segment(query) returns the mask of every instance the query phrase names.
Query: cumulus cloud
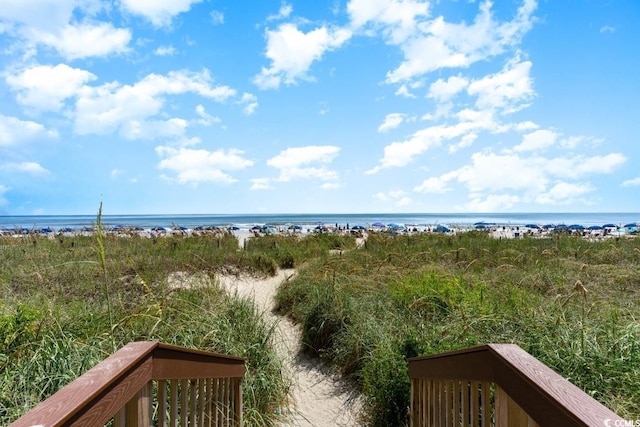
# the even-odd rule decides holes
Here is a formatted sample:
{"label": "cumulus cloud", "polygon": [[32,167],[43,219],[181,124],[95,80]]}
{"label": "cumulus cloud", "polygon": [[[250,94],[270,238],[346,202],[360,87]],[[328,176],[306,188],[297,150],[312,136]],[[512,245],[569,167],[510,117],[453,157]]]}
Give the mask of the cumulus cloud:
{"label": "cumulus cloud", "polygon": [[405,119],[406,115],[401,113],[391,113],[386,116],[382,124],[378,127],[378,132],[386,132],[397,127],[402,124]]}
{"label": "cumulus cloud", "polygon": [[103,134],[119,131],[126,137],[132,139],[161,137],[164,131],[168,137],[178,135],[186,126],[186,120],[175,118],[166,120],[154,119],[163,109],[166,96],[193,93],[218,102],[223,102],[236,94],[235,90],[223,85],[214,85],[207,70],[200,72],[178,71],[170,72],[166,75],[150,74],[133,85],[122,85],[116,81],[96,87],[84,86],[80,92],[76,104],[75,131],[79,134]]}
{"label": "cumulus cloud", "polygon": [[409,197],[407,192],[403,190],[397,190],[385,193],[381,191],[373,195],[374,199],[384,202],[391,203],[399,207],[407,206],[412,203],[412,199]]}
{"label": "cumulus cloud", "polygon": [[640,186],[640,177],[637,177],[629,180],[625,180],[622,184],[622,186],[628,187],[629,186]]}
{"label": "cumulus cloud", "polygon": [[508,113],[517,111],[527,106],[527,102],[533,97],[534,92],[532,86],[532,81],[530,74],[532,63],[528,61],[520,62],[516,58],[514,61],[510,61],[502,71],[493,75],[489,75],[474,81],[469,84],[468,91],[469,95],[477,97],[476,107],[480,109],[492,108],[493,109],[500,109]]}
{"label": "cumulus cloud", "polygon": [[110,23],[99,23],[97,24],[85,24],[67,25],[56,32],[48,33],[35,32],[35,40],[57,50],[59,54],[69,60],[91,57],[95,56],[100,57],[116,53],[122,53],[127,51],[129,43],[131,39],[131,32],[127,29],[121,29],[113,27]]}
{"label": "cumulus cloud", "polygon": [[584,195],[594,191],[595,189],[590,183],[577,183],[559,182],[551,187],[549,190],[537,196],[535,200],[538,203],[543,204],[560,205],[573,203]]}
{"label": "cumulus cloud", "polygon": [[534,151],[542,150],[552,146],[557,142],[560,135],[555,131],[541,129],[525,135],[523,137],[522,143],[513,147],[513,151],[517,152]]}
{"label": "cumulus cloud", "polygon": [[272,20],[277,20],[284,19],[288,18],[291,14],[293,10],[293,7],[285,2],[283,2],[277,14],[268,16],[267,20],[271,21]]}
{"label": "cumulus cloud", "polygon": [[176,148],[165,146],[156,147],[156,152],[162,159],[158,165],[158,169],[171,171],[176,176],[167,179],[183,184],[195,184],[211,182],[228,184],[238,181],[226,172],[244,169],[253,165],[253,161],[243,158],[243,151],[234,149],[210,151],[203,149]]}
{"label": "cumulus cloud", "polygon": [[462,185],[468,190],[471,200],[466,208],[475,211],[494,211],[508,208],[519,202],[560,205],[582,200],[585,195],[594,191],[594,187],[585,180],[595,174],[610,174],[627,160],[623,155],[616,153],[600,156],[543,157],[539,156],[524,157],[507,149],[504,153],[480,152],[473,155],[469,164],[440,176],[430,177],[413,190],[417,192],[432,193],[450,191],[454,183]]}
{"label": "cumulus cloud", "polygon": [[18,163],[6,163],[2,165],[3,169],[7,171],[31,174],[32,175],[49,175],[50,171],[43,167],[39,163],[33,162],[22,162]]}
{"label": "cumulus cloud", "polygon": [[[536,0],[525,0],[511,21],[499,22],[494,19],[491,9],[492,3],[487,1],[480,4],[480,10],[472,24],[446,22],[442,16],[429,20],[423,20],[417,25],[403,27],[405,31],[399,33],[383,19],[372,17],[370,21],[384,26],[389,44],[399,45],[404,55],[404,60],[397,68],[387,74],[387,82],[396,83],[410,80],[429,72],[444,68],[465,68],[478,61],[503,53],[507,47],[518,43],[523,35],[532,27],[532,14],[536,7]],[[381,2],[389,5],[394,2]],[[429,56],[423,53],[429,51]],[[420,14],[414,14],[414,18]]]}
{"label": "cumulus cloud", "polygon": [[360,0],[350,0],[347,6],[347,10],[349,14],[352,27],[356,30],[382,31],[385,37],[393,44],[399,44],[406,40],[417,32],[417,27],[422,18],[426,18],[429,14],[429,3],[412,0],[384,0],[380,1]]}
{"label": "cumulus cloud", "polygon": [[24,121],[17,118],[0,114],[0,147],[18,145],[29,141],[43,139],[54,139],[58,137],[57,131],[47,129],[42,125],[33,121]]}
{"label": "cumulus cloud", "polygon": [[132,14],[141,16],[157,27],[169,26],[176,15],[189,11],[193,5],[201,2],[203,0],[120,0],[120,8]]}
{"label": "cumulus cloud", "polygon": [[159,46],[154,52],[155,55],[160,56],[171,56],[175,54],[176,50],[173,46],[169,45],[170,46]]}
{"label": "cumulus cloud", "polygon": [[281,182],[286,182],[296,179],[317,179],[326,183],[331,182],[336,183],[339,177],[336,171],[329,169],[325,166],[333,161],[341,149],[335,146],[306,146],[302,147],[292,147],[284,150],[276,156],[268,160],[266,164],[280,170],[277,180]]}
{"label": "cumulus cloud", "polygon": [[501,194],[492,194],[484,198],[472,198],[469,202],[465,204],[465,210],[472,212],[498,212],[502,210],[511,209],[522,200],[517,195]]}
{"label": "cumulus cloud", "polygon": [[258,105],[258,100],[256,96],[250,93],[244,93],[238,103],[243,106],[243,110],[244,114],[248,115],[248,116],[253,114],[257,108],[259,104]]}
{"label": "cumulus cloud", "polygon": [[265,55],[271,61],[271,65],[268,69],[263,67],[260,73],[254,77],[253,82],[261,89],[276,89],[282,84],[289,85],[294,84],[301,79],[309,79],[307,73],[313,62],[319,60],[325,52],[339,47],[351,37],[351,32],[344,29],[334,29],[323,26],[305,33],[291,23],[281,24],[276,30],[266,30],[267,44]]}
{"label": "cumulus cloud", "polygon": [[63,57],[70,60],[92,57],[102,57],[113,54],[126,52],[131,38],[131,33],[128,29],[115,27],[110,23],[96,21],[95,16],[104,9],[104,4],[98,0],[4,0],[0,13],[0,23],[4,23],[5,31],[22,42],[20,49],[25,49],[30,56],[34,47],[43,46],[55,49]]}
{"label": "cumulus cloud", "polygon": [[454,96],[467,88],[469,81],[468,79],[460,76],[450,76],[447,80],[439,79],[430,85],[427,97],[438,100],[440,102],[447,102]]}
{"label": "cumulus cloud", "polygon": [[469,144],[476,137],[468,137],[464,139],[466,135],[473,134],[482,130],[499,131],[501,130],[494,120],[491,111],[478,111],[464,110],[458,114],[459,123],[452,125],[436,125],[419,130],[403,141],[395,141],[385,147],[383,157],[377,166],[367,171],[366,174],[373,174],[387,168],[405,166],[412,162],[414,158],[428,150],[441,146],[446,141],[455,141],[463,138],[463,144]]}
{"label": "cumulus cloud", "polygon": [[65,64],[59,64],[55,66],[39,65],[30,67],[13,74],[8,74],[4,77],[12,90],[17,92],[17,101],[33,109],[44,111],[54,111],[62,109],[65,100],[75,96],[79,93],[81,87],[87,83],[96,79],[95,75],[88,71],[77,68],[73,68]]}
{"label": "cumulus cloud", "polygon": [[214,26],[216,25],[220,25],[224,23],[224,13],[216,10],[212,10],[210,13],[211,22]]}

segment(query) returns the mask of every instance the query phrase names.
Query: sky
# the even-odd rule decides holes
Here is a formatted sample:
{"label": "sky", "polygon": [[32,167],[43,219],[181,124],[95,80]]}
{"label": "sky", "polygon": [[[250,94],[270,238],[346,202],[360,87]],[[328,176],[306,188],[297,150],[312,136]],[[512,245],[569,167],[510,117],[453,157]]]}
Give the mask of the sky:
{"label": "sky", "polygon": [[94,214],[102,202],[104,214],[382,213],[533,212],[640,212],[640,147],[637,128],[640,117],[640,3],[636,0],[432,0],[0,0],[0,215],[55,215]]}

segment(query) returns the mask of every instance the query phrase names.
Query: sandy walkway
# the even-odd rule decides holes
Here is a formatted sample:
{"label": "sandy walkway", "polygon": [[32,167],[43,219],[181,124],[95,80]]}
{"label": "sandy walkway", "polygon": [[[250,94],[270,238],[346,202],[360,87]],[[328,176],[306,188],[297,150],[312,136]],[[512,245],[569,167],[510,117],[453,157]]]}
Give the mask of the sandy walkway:
{"label": "sandy walkway", "polygon": [[339,377],[330,374],[318,361],[298,352],[300,340],[300,329],[289,320],[272,313],[277,286],[295,274],[295,270],[281,270],[275,277],[261,280],[248,277],[222,276],[218,278],[220,284],[233,293],[237,291],[240,296],[253,298],[257,306],[263,310],[267,321],[278,323],[276,339],[278,350],[294,381],[292,408],[286,408],[291,415],[291,420],[283,423],[282,426],[312,426],[316,427],[341,426],[357,426],[357,405],[348,403],[350,397],[346,387]]}

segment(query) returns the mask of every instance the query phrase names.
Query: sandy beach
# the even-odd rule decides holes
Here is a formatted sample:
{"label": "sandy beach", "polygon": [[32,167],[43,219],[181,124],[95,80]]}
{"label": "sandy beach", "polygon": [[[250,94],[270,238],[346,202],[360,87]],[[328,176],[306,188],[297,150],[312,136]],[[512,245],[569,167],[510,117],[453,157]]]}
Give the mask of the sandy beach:
{"label": "sandy beach", "polygon": [[261,279],[245,276],[222,275],[217,278],[218,283],[230,292],[253,300],[257,307],[262,311],[266,322],[276,323],[276,343],[277,349],[284,362],[289,375],[293,381],[291,404],[281,410],[283,416],[282,427],[306,426],[304,427],[359,426],[358,419],[359,400],[350,393],[349,388],[339,376],[333,373],[317,359],[309,357],[299,351],[301,329],[288,319],[273,313],[274,299],[278,286],[295,275],[295,270],[285,269],[279,271],[277,275],[271,278]]}

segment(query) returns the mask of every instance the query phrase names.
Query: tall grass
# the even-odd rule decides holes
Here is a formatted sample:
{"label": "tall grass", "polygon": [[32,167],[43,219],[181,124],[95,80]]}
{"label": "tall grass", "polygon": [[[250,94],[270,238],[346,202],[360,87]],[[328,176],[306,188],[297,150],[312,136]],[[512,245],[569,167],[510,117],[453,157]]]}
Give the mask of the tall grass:
{"label": "tall grass", "polygon": [[640,284],[640,252],[638,239],[600,242],[588,242],[567,235],[550,239],[494,240],[481,233],[472,233],[455,236],[420,235],[416,236],[371,235],[364,249],[345,252],[342,257],[324,258],[308,263],[295,278],[280,289],[277,298],[279,309],[302,324],[306,348],[339,368],[365,395],[369,424],[376,426],[403,425],[407,420],[409,388],[405,359],[412,356],[430,354],[492,342],[517,344],[624,417],[634,419],[640,415],[640,328],[638,324]]}
{"label": "tall grass", "polygon": [[[0,425],[8,424],[120,347],[133,340],[155,340],[188,347],[214,351],[247,358],[247,373],[244,384],[245,419],[248,425],[264,426],[277,425],[278,419],[275,410],[287,400],[290,386],[273,345],[273,325],[266,323],[251,301],[229,295],[214,285],[213,275],[232,267],[268,275],[262,265],[244,260],[234,236],[147,239],[136,237],[124,238],[98,232],[94,237],[60,237],[53,239],[32,236],[21,239],[3,237],[0,247]],[[197,273],[197,287],[167,280],[177,272],[188,278]]]}

